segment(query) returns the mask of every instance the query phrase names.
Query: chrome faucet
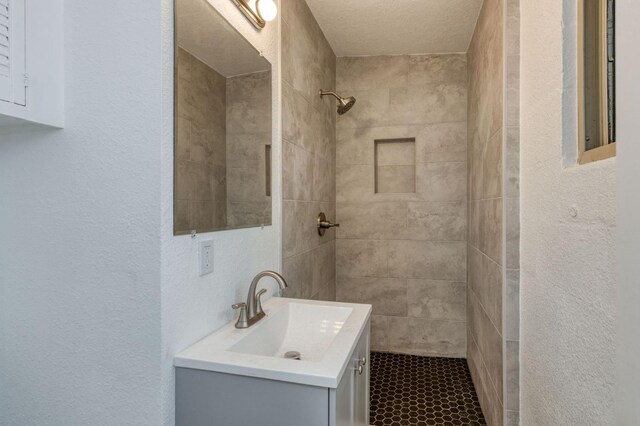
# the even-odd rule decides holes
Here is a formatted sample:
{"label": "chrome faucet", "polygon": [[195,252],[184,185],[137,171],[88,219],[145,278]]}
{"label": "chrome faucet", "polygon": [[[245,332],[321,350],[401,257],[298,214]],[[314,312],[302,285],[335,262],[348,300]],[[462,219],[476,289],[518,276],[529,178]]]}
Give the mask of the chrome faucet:
{"label": "chrome faucet", "polygon": [[257,285],[261,278],[266,277],[270,277],[276,280],[281,290],[283,290],[289,286],[281,275],[273,271],[264,271],[257,274],[253,279],[250,285],[246,303],[239,303],[232,305],[232,309],[240,309],[240,314],[235,325],[236,328],[248,328],[265,316],[261,303],[261,296],[268,290],[262,289],[256,294]]}

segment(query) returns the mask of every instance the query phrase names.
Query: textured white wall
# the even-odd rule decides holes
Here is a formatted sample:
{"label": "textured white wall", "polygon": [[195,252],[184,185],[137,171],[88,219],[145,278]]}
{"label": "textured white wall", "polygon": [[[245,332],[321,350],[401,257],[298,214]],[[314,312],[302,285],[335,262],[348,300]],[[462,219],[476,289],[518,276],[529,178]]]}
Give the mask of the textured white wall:
{"label": "textured white wall", "polygon": [[0,425],[43,425],[160,424],[161,348],[160,305],[161,107],[161,7],[155,2],[65,0],[64,9],[66,129],[27,128],[0,133],[0,313]]}
{"label": "textured white wall", "polygon": [[638,77],[640,62],[638,51],[640,44],[640,33],[637,28],[637,24],[640,19],[640,2],[617,2],[617,78],[618,96],[617,100],[618,116],[618,197],[618,302],[619,310],[618,333],[618,363],[619,385],[616,399],[619,403],[617,425],[635,425],[640,417],[640,334],[639,328],[640,322],[640,228],[639,222],[640,202],[640,193],[638,185],[640,181],[640,169],[637,162],[640,157],[640,138],[638,128],[638,106],[640,102],[640,81]]}
{"label": "textured white wall", "polygon": [[[92,2],[69,0],[65,1],[66,105],[67,126],[63,131],[38,128],[0,130],[0,338],[0,424],[174,424],[173,355],[233,318],[231,303],[244,299],[251,277],[262,269],[280,269],[281,225],[280,202],[274,203],[273,226],[200,235],[195,239],[172,235],[173,171],[173,0],[163,0],[154,6],[146,2]],[[279,21],[258,33],[229,0],[210,0],[273,65],[273,162],[273,200],[281,200],[280,148]],[[205,238],[215,240],[215,274],[200,278],[197,269],[197,243]]]}
{"label": "textured white wall", "polygon": [[[281,258],[281,143],[279,31],[279,19],[270,23],[261,31],[256,30],[230,0],[208,0],[250,42],[259,50],[272,65],[273,120],[272,171],[273,225],[264,229],[256,228],[199,234],[195,240],[188,236],[173,236],[173,47],[173,0],[162,0],[163,8],[163,79],[162,108],[163,112],[162,159],[162,374],[163,423],[167,425],[174,424],[174,382],[173,355],[232,320],[234,313],[230,306],[236,302],[245,300],[250,281],[257,272],[266,269],[280,270]],[[214,274],[198,277],[198,245],[200,241],[214,239]],[[275,285],[267,279],[263,282],[273,289]]]}
{"label": "textured white wall", "polygon": [[[522,424],[538,425],[610,424],[613,413],[616,302],[615,301],[616,158],[581,166],[575,164],[576,127],[575,68],[575,0],[541,0],[534,2],[522,2],[521,17],[521,108],[522,125],[521,134],[521,259],[522,265],[521,310],[521,414]],[[570,214],[573,209],[578,212],[576,218]]]}

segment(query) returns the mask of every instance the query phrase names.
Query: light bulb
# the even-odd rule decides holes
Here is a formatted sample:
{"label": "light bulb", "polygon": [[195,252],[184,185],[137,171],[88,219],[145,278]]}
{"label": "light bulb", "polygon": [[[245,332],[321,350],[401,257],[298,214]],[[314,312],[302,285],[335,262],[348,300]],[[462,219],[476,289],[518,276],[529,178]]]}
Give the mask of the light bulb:
{"label": "light bulb", "polygon": [[277,6],[273,0],[257,0],[257,10],[260,16],[266,21],[270,21],[274,20],[277,15]]}

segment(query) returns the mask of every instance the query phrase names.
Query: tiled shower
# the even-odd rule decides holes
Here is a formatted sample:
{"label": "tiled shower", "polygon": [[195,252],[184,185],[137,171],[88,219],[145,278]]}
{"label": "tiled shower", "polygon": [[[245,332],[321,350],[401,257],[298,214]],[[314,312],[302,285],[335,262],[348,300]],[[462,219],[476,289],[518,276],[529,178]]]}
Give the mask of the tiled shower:
{"label": "tiled shower", "polygon": [[467,103],[466,77],[467,71],[465,54],[423,56],[387,56],[337,59],[337,91],[354,95],[359,100],[352,112],[337,120],[337,220],[341,225],[337,232],[337,300],[374,304],[372,349],[429,356],[465,356],[465,304],[467,217],[466,115]]}
{"label": "tiled shower", "polygon": [[[468,52],[421,55],[396,55],[365,57],[336,57],[304,0],[282,1],[283,159],[283,274],[297,286],[288,290],[290,296],[373,304],[371,349],[375,351],[434,357],[466,358],[484,416],[489,425],[518,424],[519,196],[518,173],[519,156],[519,0],[485,0]],[[336,116],[334,100],[317,96],[320,88],[358,99],[355,106],[345,115]],[[319,211],[341,226],[320,237],[314,230]]]}

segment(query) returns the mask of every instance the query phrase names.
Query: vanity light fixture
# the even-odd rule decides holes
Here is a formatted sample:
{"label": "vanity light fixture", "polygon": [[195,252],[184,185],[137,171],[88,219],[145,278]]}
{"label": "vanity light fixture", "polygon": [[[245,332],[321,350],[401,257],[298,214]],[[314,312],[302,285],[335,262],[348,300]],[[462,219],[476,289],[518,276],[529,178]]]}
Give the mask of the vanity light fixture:
{"label": "vanity light fixture", "polygon": [[277,15],[277,6],[273,0],[232,0],[249,20],[253,23],[256,28],[261,29],[265,27],[266,22],[274,20]]}

